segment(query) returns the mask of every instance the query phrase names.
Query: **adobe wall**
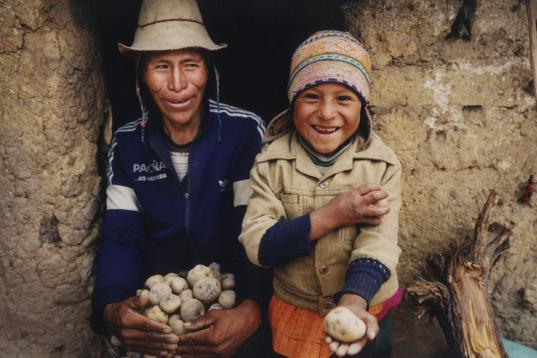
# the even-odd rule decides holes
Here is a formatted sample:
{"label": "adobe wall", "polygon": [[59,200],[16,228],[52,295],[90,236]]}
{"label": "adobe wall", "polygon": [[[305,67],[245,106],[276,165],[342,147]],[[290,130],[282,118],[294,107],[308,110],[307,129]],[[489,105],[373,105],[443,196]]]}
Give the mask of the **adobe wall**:
{"label": "adobe wall", "polygon": [[404,168],[403,203],[401,219],[400,242],[403,251],[399,273],[403,285],[407,286],[421,276],[422,260],[427,254],[439,252],[471,236],[476,218],[491,188],[501,193],[502,203],[496,210],[495,220],[513,227],[510,247],[493,270],[489,285],[500,328],[504,336],[536,347],[537,315],[537,197],[530,206],[515,202],[519,183],[526,181],[530,174],[537,174],[537,115],[535,98],[532,94],[527,15],[525,6],[513,8],[519,1],[479,1],[472,30],[471,40],[445,39],[463,1],[446,1],[386,0],[346,6],[349,30],[361,38],[373,57],[373,88],[372,103],[377,131],[399,156]]}
{"label": "adobe wall", "polygon": [[0,4],[0,174],[0,355],[4,357],[91,357],[94,338],[86,321],[90,311],[89,293],[94,252],[92,245],[97,233],[96,219],[99,211],[100,178],[97,172],[97,150],[103,116],[104,91],[100,66],[99,49],[94,24],[90,23],[93,1],[32,0],[28,1],[6,0]]}

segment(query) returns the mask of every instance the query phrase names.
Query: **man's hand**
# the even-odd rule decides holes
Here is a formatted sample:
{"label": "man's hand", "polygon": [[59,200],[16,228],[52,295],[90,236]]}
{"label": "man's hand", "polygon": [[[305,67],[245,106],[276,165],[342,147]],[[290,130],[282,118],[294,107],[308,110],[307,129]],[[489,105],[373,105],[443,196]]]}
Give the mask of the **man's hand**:
{"label": "man's hand", "polygon": [[104,313],[104,322],[109,331],[121,341],[128,351],[133,351],[156,356],[163,356],[175,352],[178,339],[170,327],[151,320],[136,311],[144,306],[139,301],[138,297],[132,297],[122,302],[109,304],[105,306]]}
{"label": "man's hand", "polygon": [[213,310],[201,317],[196,321],[186,325],[184,327],[195,332],[179,336],[177,353],[182,358],[195,357],[199,358],[206,357],[231,357],[246,340],[251,335],[256,331],[261,322],[261,312],[258,304],[251,300],[246,300],[234,309]]}
{"label": "man's hand", "polygon": [[363,349],[367,342],[373,340],[379,332],[379,326],[376,317],[370,314],[367,310],[367,302],[362,297],[355,294],[346,293],[348,294],[343,294],[337,306],[342,306],[347,308],[351,311],[366,324],[366,333],[363,338],[351,344],[341,343],[328,336],[327,336],[325,340],[331,351],[335,353],[338,357],[342,357],[348,355],[350,356],[358,353]]}
{"label": "man's hand", "polygon": [[387,199],[389,194],[379,186],[374,184],[365,184],[339,195],[331,200],[325,205],[313,211],[310,215],[311,225],[310,240],[315,240],[329,232],[334,230],[340,227],[359,224],[370,225],[380,225],[382,216],[388,213],[390,209]]}

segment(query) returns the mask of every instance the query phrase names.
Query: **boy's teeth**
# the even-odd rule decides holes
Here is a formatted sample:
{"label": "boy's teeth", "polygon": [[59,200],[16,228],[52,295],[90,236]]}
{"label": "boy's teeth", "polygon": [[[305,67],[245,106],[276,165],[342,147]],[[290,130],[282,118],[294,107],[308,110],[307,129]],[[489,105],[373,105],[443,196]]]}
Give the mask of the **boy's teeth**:
{"label": "boy's teeth", "polygon": [[324,127],[314,126],[315,130],[316,130],[323,133],[331,133],[337,130],[337,128],[335,127]]}

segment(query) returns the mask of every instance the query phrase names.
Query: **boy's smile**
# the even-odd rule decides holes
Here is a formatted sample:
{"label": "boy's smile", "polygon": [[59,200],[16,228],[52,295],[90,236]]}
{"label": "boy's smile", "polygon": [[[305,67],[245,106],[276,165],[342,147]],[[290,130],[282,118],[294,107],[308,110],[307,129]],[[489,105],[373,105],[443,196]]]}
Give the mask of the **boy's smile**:
{"label": "boy's smile", "polygon": [[347,141],[356,131],[360,123],[361,101],[358,95],[351,89],[341,84],[333,83],[324,83],[305,90],[299,94],[295,101],[293,115],[293,119],[295,127],[302,137],[313,149],[322,154],[329,154],[337,150],[339,146]]}

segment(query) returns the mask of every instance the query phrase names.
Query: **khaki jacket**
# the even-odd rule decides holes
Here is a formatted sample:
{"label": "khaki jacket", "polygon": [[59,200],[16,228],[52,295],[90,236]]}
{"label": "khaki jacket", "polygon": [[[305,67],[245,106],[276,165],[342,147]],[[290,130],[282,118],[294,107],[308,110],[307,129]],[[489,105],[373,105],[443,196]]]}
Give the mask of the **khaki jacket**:
{"label": "khaki jacket", "polygon": [[343,288],[346,271],[350,262],[359,258],[374,258],[390,268],[391,276],[381,287],[370,303],[371,306],[392,297],[398,287],[396,268],[400,253],[397,243],[398,235],[398,219],[401,202],[400,182],[401,166],[395,154],[373,132],[368,146],[360,152],[358,139],[338,158],[337,162],[322,175],[298,141],[296,135],[292,131],[270,143],[257,157],[250,177],[253,193],[248,204],[240,238],[249,258],[254,264],[259,265],[258,256],[260,242],[266,231],[278,221],[294,219],[319,208],[338,195],[366,183],[380,184],[389,194],[390,212],[382,218],[380,226],[349,226],[333,231],[318,239],[310,256],[297,258],[283,266],[274,268],[274,293],[280,298],[294,305],[325,314],[334,307],[333,296]]}

